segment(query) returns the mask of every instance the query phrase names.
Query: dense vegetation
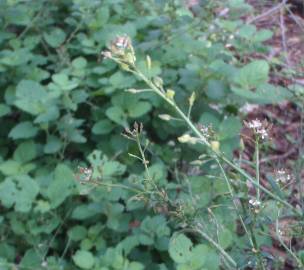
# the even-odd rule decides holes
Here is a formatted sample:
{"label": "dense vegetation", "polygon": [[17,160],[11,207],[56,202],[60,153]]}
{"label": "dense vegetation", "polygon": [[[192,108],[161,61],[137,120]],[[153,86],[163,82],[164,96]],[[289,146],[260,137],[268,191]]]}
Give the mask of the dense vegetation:
{"label": "dense vegetation", "polygon": [[[303,236],[303,210],[288,201],[293,190],[283,187],[290,178],[282,169],[269,176],[269,187],[262,186],[259,181],[259,149],[266,149],[271,142],[266,139],[270,123],[260,120],[245,123],[254,134],[256,148],[252,162],[242,160],[243,142],[240,137],[244,114],[240,109],[246,104],[274,104],[284,101],[289,101],[300,107],[303,103],[304,89],[299,85],[280,86],[270,83],[269,73],[282,72],[284,57],[269,61],[263,57],[270,51],[266,41],[272,37],[273,32],[244,22],[244,17],[254,13],[254,9],[242,0],[208,1],[62,0],[58,1],[44,0],[34,1],[8,0],[0,2],[0,87],[0,114],[2,126],[0,132],[0,269],[35,269],[156,270],[283,269],[285,261],[278,259],[261,247],[271,247],[274,241],[280,241],[290,263],[297,269],[303,269],[304,252],[287,244],[280,237],[279,221],[281,217],[295,217],[291,233],[297,237]],[[242,161],[254,171],[247,172],[242,169]]]}

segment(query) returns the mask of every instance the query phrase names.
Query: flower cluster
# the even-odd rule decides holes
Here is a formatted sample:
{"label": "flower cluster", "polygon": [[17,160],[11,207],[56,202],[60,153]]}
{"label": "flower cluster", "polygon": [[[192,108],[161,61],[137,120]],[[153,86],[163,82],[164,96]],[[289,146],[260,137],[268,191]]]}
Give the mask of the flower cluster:
{"label": "flower cluster", "polygon": [[253,198],[249,200],[249,204],[252,209],[253,209],[256,214],[259,213],[261,206],[262,203],[260,203],[262,202],[254,198]]}
{"label": "flower cluster", "polygon": [[136,60],[135,53],[132,45],[131,40],[127,35],[120,35],[122,36],[117,36],[111,43],[108,47],[109,51],[104,51],[101,53],[104,57],[106,59],[108,58],[120,63],[124,69],[128,69],[129,64],[130,65],[134,65]]}
{"label": "flower cluster", "polygon": [[275,179],[278,184],[287,184],[291,179],[291,175],[284,169],[279,169],[275,171]]}
{"label": "flower cluster", "polygon": [[76,179],[81,182],[81,183],[90,181],[92,177],[93,171],[93,169],[91,168],[84,167],[78,166],[78,171],[76,175]]}
{"label": "flower cluster", "polygon": [[267,120],[262,121],[262,122],[258,119],[254,119],[256,120],[251,120],[250,122],[246,122],[244,121],[245,126],[250,129],[259,137],[264,140],[265,139],[268,137],[269,137],[269,131],[271,128],[271,124],[268,123]]}

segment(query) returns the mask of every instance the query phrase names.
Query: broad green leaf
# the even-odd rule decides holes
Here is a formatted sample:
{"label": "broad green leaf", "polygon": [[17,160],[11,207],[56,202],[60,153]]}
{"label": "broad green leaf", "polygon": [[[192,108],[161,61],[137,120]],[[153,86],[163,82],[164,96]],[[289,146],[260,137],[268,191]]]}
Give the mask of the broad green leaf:
{"label": "broad green leaf", "polygon": [[191,269],[196,270],[194,269],[200,270],[204,264],[208,255],[208,247],[205,245],[201,244],[194,247],[191,252],[191,257],[190,261]]}
{"label": "broad green leaf", "polygon": [[39,123],[39,124],[43,123],[47,123],[48,122],[53,121],[59,118],[60,115],[59,110],[57,106],[53,104],[46,104],[43,110],[43,111],[40,112],[40,115],[39,115],[35,118],[34,123]]}
{"label": "broad green leaf", "polygon": [[63,164],[59,164],[56,168],[54,173],[54,177],[53,180],[49,186],[47,192],[48,197],[50,200],[52,208],[55,208],[59,206],[68,196],[72,195],[74,190],[75,184],[75,180],[74,175],[70,168]]}
{"label": "broad green leaf", "polygon": [[173,236],[170,241],[169,248],[169,253],[172,259],[177,263],[185,263],[189,261],[191,257],[191,250],[193,245],[190,239],[183,234],[179,234],[178,236]]}
{"label": "broad green leaf", "polygon": [[220,243],[221,247],[225,249],[229,247],[233,242],[233,237],[231,232],[227,229],[222,229],[224,230],[220,230],[218,235],[219,241],[219,245]]}
{"label": "broad green leaf", "polygon": [[97,215],[101,213],[102,207],[98,204],[83,204],[78,206],[73,210],[72,215],[71,217],[76,220],[85,220]]}
{"label": "broad green leaf", "polygon": [[112,122],[106,119],[102,120],[101,120],[94,124],[93,129],[92,127],[92,132],[97,135],[102,135],[110,133],[114,128],[115,127]]}
{"label": "broad green leaf", "polygon": [[106,110],[106,113],[107,117],[116,123],[122,125],[122,126],[126,126],[127,124],[126,119],[126,115],[123,110],[120,107],[114,106]]}
{"label": "broad green leaf", "polygon": [[0,200],[6,207],[10,207],[15,203],[15,210],[19,212],[28,212],[31,208],[33,202],[39,192],[39,188],[37,183],[33,179],[26,175],[19,175],[21,176],[16,176],[12,178],[8,178],[0,184]]}
{"label": "broad green leaf", "polygon": [[2,117],[10,113],[11,113],[11,111],[10,107],[5,104],[0,104],[0,117]]}
{"label": "broad green leaf", "polygon": [[24,122],[22,122],[15,126],[10,132],[8,136],[13,139],[23,139],[35,137],[38,131],[38,128],[32,125],[32,123],[28,121]]}
{"label": "broad green leaf", "polygon": [[223,120],[219,127],[219,139],[222,140],[235,137],[240,135],[240,133],[242,126],[240,119],[238,117],[234,117],[230,116],[232,117],[228,117]]}
{"label": "broad green leaf", "polygon": [[281,102],[292,97],[292,93],[285,88],[284,87],[276,86],[269,84],[263,84],[253,91],[236,87],[232,87],[231,90],[236,94],[241,97],[245,98],[245,99],[254,103],[263,104],[272,104],[276,103]]}
{"label": "broad green leaf", "polygon": [[54,74],[52,77],[52,79],[60,88],[61,89],[65,91],[69,91],[75,88],[79,85],[79,82],[75,79],[70,80],[67,74],[63,73],[57,73],[59,74]]}
{"label": "broad green leaf", "polygon": [[273,36],[273,32],[267,29],[263,29],[259,31],[254,35],[253,40],[255,42],[263,42],[269,39]]}
{"label": "broad green leaf", "polygon": [[25,163],[34,159],[37,155],[37,151],[36,144],[32,141],[27,141],[18,145],[18,146],[14,153],[14,160],[15,160],[21,163]]}
{"label": "broad green leaf", "polygon": [[36,250],[32,249],[28,249],[30,250],[27,250],[20,263],[20,268],[29,269],[41,269],[41,257]]}
{"label": "broad green leaf", "polygon": [[151,104],[147,102],[139,101],[135,106],[131,107],[130,106],[128,112],[130,117],[135,118],[139,117],[145,114],[149,111],[151,110]]}
{"label": "broad green leaf", "polygon": [[265,84],[268,80],[269,66],[267,62],[263,60],[256,60],[252,62],[241,68],[234,79],[234,82],[241,86],[242,87],[248,90],[259,87],[260,85]]}
{"label": "broad green leaf", "polygon": [[52,32],[47,33],[43,33],[45,34],[43,35],[45,40],[51,47],[56,48],[60,46],[64,41],[66,37],[66,35],[64,31],[59,28],[56,28],[51,31]]}
{"label": "broad green leaf", "polygon": [[224,97],[226,89],[225,84],[224,86],[223,82],[216,80],[209,80],[208,83],[207,87],[207,91],[206,93],[209,98],[215,100],[219,100]]}
{"label": "broad green leaf", "polygon": [[69,238],[74,241],[79,241],[83,239],[87,236],[87,231],[86,227],[78,225],[75,226],[70,229],[69,228],[68,234]]}
{"label": "broad green leaf", "polygon": [[73,260],[76,265],[82,269],[90,269],[94,266],[95,262],[94,256],[93,256],[91,252],[84,250],[78,250],[72,257]]}
{"label": "broad green leaf", "polygon": [[62,145],[62,144],[61,140],[57,137],[52,135],[50,135],[47,140],[47,142],[45,146],[44,147],[44,152],[47,154],[52,154],[57,152],[61,149]]}
{"label": "broad green leaf", "polygon": [[87,65],[87,61],[86,59],[82,57],[77,57],[79,58],[75,58],[72,62],[72,66],[77,69],[84,69]]}
{"label": "broad green leaf", "polygon": [[207,269],[210,270],[219,270],[220,260],[220,258],[217,252],[209,247],[205,259],[206,257],[205,264]]}
{"label": "broad green leaf", "polygon": [[1,173],[8,176],[13,175],[19,175],[22,170],[22,164],[19,162],[15,160],[6,160],[6,161],[1,163],[0,165],[0,169]]}
{"label": "broad green leaf", "polygon": [[45,103],[48,99],[48,95],[45,89],[38,83],[34,81],[28,80],[22,80],[17,86],[16,92],[16,96],[15,105],[19,108],[31,114],[36,115],[43,112],[45,109]]}
{"label": "broad green leaf", "polygon": [[102,167],[102,173],[104,177],[107,177],[115,175],[121,175],[125,172],[126,168],[126,166],[116,161],[108,161],[104,163]]}

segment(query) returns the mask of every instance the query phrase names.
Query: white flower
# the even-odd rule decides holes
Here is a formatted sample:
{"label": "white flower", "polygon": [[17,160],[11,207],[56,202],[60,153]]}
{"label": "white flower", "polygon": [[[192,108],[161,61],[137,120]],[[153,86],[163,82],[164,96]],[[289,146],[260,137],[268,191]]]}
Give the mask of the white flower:
{"label": "white flower", "polygon": [[254,199],[250,199],[249,201],[249,204],[253,207],[257,207],[257,208],[261,205],[261,201],[257,200],[253,198]]}

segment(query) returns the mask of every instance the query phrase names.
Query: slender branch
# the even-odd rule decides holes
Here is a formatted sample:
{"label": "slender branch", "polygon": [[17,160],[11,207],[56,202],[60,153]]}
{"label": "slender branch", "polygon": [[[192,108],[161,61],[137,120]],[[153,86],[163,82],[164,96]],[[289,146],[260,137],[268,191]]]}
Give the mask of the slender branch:
{"label": "slender branch", "polygon": [[251,176],[227,158],[222,152],[213,150],[210,144],[197,128],[191,121],[175,103],[174,101],[166,97],[166,95],[161,91],[141,72],[133,65],[134,71],[130,71],[138,76],[150,87],[155,91],[155,93],[161,97],[176,110],[177,113],[181,116],[192,131],[201,141],[205,145],[221,160],[227,164],[239,173],[249,181],[257,188],[261,190],[272,198],[281,203],[288,208],[293,211],[296,215],[303,216],[303,213],[283,199],[274,194],[270,191],[261,185]]}
{"label": "slender branch", "polygon": [[229,263],[235,268],[237,268],[237,264],[231,256],[227,253],[226,252],[223,248],[210,237],[204,232],[202,226],[199,224],[193,228],[195,232],[199,233],[199,234],[215,247]]}

